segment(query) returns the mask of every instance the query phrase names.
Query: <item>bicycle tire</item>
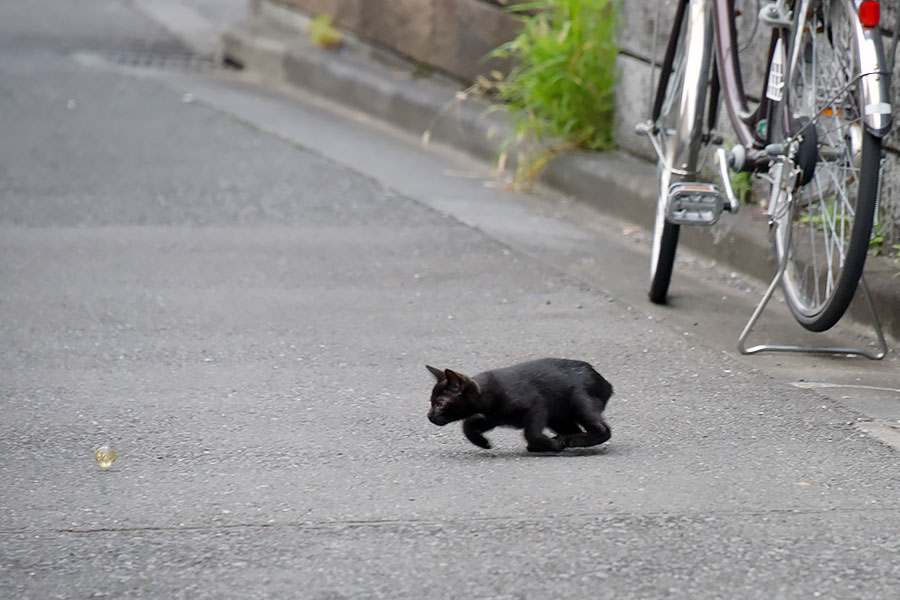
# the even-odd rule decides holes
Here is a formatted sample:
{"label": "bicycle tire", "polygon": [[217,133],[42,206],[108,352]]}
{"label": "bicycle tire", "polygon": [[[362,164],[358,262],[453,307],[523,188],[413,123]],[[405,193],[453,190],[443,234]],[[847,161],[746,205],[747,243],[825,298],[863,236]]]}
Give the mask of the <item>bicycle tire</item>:
{"label": "bicycle tire", "polygon": [[[663,155],[658,159],[657,168],[658,195],[651,254],[649,300],[660,305],[666,302],[673,271],[680,230],[680,226],[667,221],[665,215],[669,189],[674,177],[673,168],[677,154],[680,170],[690,172],[695,168],[700,151],[699,147],[708,79],[703,79],[697,87],[700,99],[690,123],[682,122],[680,101],[685,83],[686,64],[708,64],[703,56],[689,55],[689,52],[710,52],[710,46],[706,44],[688,46],[688,38],[690,3],[682,0],[678,5],[661,70],[651,116]],[[679,146],[678,141],[682,131],[688,131],[690,140],[686,149]]]}
{"label": "bicycle tire", "polygon": [[[657,208],[654,225],[651,255],[649,300],[657,305],[665,303],[672,275],[679,234],[679,226],[665,221],[665,204],[670,177],[666,170],[667,158],[658,158],[658,181]],[[680,2],[677,8],[673,29],[668,42],[665,56],[662,64],[651,116],[656,127],[665,130],[667,123],[671,118],[674,101],[683,85],[683,71],[680,75],[673,69],[678,69],[683,62],[686,42],[686,30],[685,13],[688,2]],[[669,145],[664,143],[667,152],[671,152]]]}
{"label": "bicycle tire", "polygon": [[[667,300],[667,295],[674,267],[674,262],[680,230],[680,226],[666,222],[663,213],[661,225],[658,221],[654,227],[654,237],[651,262],[651,281],[648,295],[651,302],[657,304],[665,304]],[[657,216],[657,221],[661,217]]]}
{"label": "bicycle tire", "polygon": [[859,84],[847,86],[859,73],[857,38],[852,33],[858,18],[850,2],[831,2],[817,11],[813,18],[819,21],[801,30],[800,51],[794,71],[773,128],[773,142],[780,143],[793,132],[803,136],[795,163],[801,183],[792,193],[794,200],[790,208],[786,204],[787,193],[774,183],[770,199],[776,227],[774,241],[778,264],[787,257],[787,263],[781,282],[787,304],[796,320],[809,331],[823,332],[833,327],[845,313],[854,296],[865,264],[873,222],[881,163],[881,139],[866,130],[860,109]]}

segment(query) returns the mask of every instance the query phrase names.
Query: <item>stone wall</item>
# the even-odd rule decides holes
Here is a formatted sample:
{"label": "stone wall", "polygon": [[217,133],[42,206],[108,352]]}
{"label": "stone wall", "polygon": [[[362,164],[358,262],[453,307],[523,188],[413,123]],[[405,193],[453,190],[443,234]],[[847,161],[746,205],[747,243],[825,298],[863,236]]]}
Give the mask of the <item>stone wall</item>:
{"label": "stone wall", "polygon": [[518,24],[509,14],[492,3],[481,0],[277,0],[312,16],[325,14],[330,15],[337,26],[351,31],[362,39],[388,48],[468,81],[473,81],[479,75],[486,75],[493,69],[507,70],[509,62],[494,59],[484,60],[485,55],[502,43],[514,37],[519,29]]}
{"label": "stone wall", "polygon": [[[351,31],[363,40],[389,48],[417,61],[428,64],[466,81],[471,81],[493,69],[506,70],[510,63],[483,59],[492,49],[514,37],[519,28],[516,20],[497,6],[497,0],[268,0],[295,8],[310,16],[329,14],[338,26]],[[650,68],[652,63],[658,64],[664,54],[677,0],[627,0],[622,6],[619,44],[621,51],[618,61],[620,83],[617,92],[617,112],[615,138],[620,147],[636,155],[655,160],[648,142],[632,133],[634,124],[648,117],[656,72]],[[896,125],[884,144],[887,152],[882,198],[882,210],[885,217],[884,233],[888,243],[900,243],[900,123]],[[748,95],[758,96],[764,75],[767,32],[761,28],[753,45],[740,55]],[[739,38],[742,43],[749,38],[755,21],[756,0],[736,0],[738,8],[746,7],[747,15],[738,19]],[[895,23],[894,3],[882,2],[882,23],[889,26]],[[900,76],[893,78],[895,105],[900,105]],[[722,133],[727,139],[730,133],[726,127]],[[890,46],[890,39],[885,38],[886,51]],[[254,6],[264,0],[250,0]],[[894,71],[900,71],[900,60]]]}

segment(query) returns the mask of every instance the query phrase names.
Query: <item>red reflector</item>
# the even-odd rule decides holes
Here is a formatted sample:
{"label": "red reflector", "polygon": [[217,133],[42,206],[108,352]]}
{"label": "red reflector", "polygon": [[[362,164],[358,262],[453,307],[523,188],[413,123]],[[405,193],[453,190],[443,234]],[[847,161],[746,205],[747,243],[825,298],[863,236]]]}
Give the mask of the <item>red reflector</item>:
{"label": "red reflector", "polygon": [[880,19],[880,3],[876,0],[863,0],[859,6],[858,13],[860,21],[863,27],[873,28],[878,26]]}

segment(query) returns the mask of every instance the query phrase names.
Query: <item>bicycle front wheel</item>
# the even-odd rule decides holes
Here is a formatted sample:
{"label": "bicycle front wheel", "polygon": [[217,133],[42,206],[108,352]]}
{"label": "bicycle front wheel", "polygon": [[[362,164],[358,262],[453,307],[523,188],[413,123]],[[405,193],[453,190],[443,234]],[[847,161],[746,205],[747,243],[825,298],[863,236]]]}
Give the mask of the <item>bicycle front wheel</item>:
{"label": "bicycle front wheel", "polygon": [[770,200],[776,225],[775,248],[778,261],[787,260],[781,283],[789,307],[797,321],[807,329],[818,332],[828,330],[843,316],[853,297],[865,263],[874,215],[881,159],[881,139],[866,131],[860,94],[860,50],[857,33],[859,22],[851,1],[837,0],[819,4],[799,32],[800,40],[791,39],[787,47],[798,49],[797,56],[785,64],[792,65],[782,105],[774,121],[773,142],[783,142],[795,136],[798,142],[792,161],[787,162],[784,180],[794,179],[787,185],[777,185],[781,173],[776,169],[773,174],[776,180]]}
{"label": "bicycle front wheel", "polygon": [[695,176],[701,144],[702,115],[705,103],[711,53],[711,12],[706,4],[682,1],[678,5],[673,27],[662,66],[651,117],[654,125],[654,131],[661,153],[658,163],[658,191],[651,258],[649,299],[658,304],[665,303],[672,274],[679,234],[679,226],[666,221],[666,207],[671,184]]}

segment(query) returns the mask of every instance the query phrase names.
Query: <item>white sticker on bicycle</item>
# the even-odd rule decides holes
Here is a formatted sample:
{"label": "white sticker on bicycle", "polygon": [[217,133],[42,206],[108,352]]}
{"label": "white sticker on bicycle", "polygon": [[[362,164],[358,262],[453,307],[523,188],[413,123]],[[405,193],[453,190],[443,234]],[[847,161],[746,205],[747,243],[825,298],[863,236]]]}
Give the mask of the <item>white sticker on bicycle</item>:
{"label": "white sticker on bicycle", "polygon": [[892,110],[891,104],[883,102],[879,103],[872,103],[865,106],[865,115],[891,114]]}
{"label": "white sticker on bicycle", "polygon": [[770,101],[779,102],[783,99],[784,75],[784,52],[782,40],[783,39],[779,38],[774,49],[769,74],[766,91],[766,96]]}

